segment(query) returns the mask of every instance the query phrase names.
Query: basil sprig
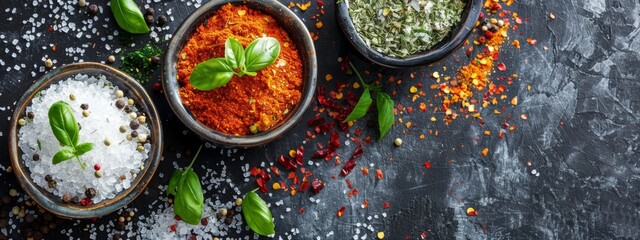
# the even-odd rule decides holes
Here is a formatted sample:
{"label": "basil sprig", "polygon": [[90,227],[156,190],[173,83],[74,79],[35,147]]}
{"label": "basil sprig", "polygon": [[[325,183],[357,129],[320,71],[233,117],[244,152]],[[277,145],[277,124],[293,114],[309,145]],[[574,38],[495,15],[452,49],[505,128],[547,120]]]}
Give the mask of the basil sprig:
{"label": "basil sprig", "polygon": [[349,62],[350,66],[357,76],[364,88],[364,92],[360,97],[356,105],[352,111],[343,122],[347,122],[359,119],[366,115],[366,113],[372,103],[371,91],[376,92],[376,105],[378,112],[378,122],[380,135],[379,140],[381,140],[390,130],[395,120],[395,116],[393,110],[394,102],[389,95],[382,91],[382,86],[366,84],[362,77],[353,64]]}
{"label": "basil sprig", "polygon": [[49,108],[48,115],[50,126],[54,135],[63,147],[63,148],[56,153],[53,157],[52,162],[55,165],[75,157],[83,170],[86,168],[86,164],[78,157],[92,150],[94,145],[88,142],[79,144],[79,127],[73,113],[73,110],[69,104],[61,100],[61,101],[56,102]]}
{"label": "basil sprig", "polygon": [[133,0],[111,0],[111,9],[117,23],[121,28],[130,33],[141,34],[150,32],[143,15],[138,6]]}
{"label": "basil sprig", "polygon": [[261,37],[250,43],[245,50],[240,42],[233,38],[228,38],[225,43],[225,58],[214,58],[198,64],[193,70],[190,76],[190,83],[195,89],[206,91],[214,89],[225,85],[231,80],[234,75],[241,77],[245,75],[256,76],[258,71],[274,63],[280,53],[280,44],[278,40],[272,37]]}
{"label": "basil sprig", "polygon": [[197,225],[201,222],[204,198],[203,197],[203,193],[200,181],[198,175],[193,171],[192,166],[195,160],[198,156],[202,148],[201,145],[188,167],[184,170],[176,169],[172,174],[168,186],[167,195],[174,195],[174,214],[180,217],[183,221],[193,225]]}
{"label": "basil sprig", "polygon": [[269,236],[275,234],[275,227],[272,215],[266,203],[255,193],[257,189],[248,192],[243,199],[242,208],[243,215],[248,226],[256,233],[263,236]]}

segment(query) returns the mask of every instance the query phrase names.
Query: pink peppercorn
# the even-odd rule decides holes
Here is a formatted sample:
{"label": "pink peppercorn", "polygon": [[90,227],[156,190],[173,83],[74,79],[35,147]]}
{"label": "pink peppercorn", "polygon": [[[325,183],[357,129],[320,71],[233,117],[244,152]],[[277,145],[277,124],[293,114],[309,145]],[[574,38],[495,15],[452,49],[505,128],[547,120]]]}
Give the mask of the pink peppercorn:
{"label": "pink peppercorn", "polygon": [[95,164],[94,166],[94,170],[97,171],[98,171],[102,168],[101,167],[99,164]]}

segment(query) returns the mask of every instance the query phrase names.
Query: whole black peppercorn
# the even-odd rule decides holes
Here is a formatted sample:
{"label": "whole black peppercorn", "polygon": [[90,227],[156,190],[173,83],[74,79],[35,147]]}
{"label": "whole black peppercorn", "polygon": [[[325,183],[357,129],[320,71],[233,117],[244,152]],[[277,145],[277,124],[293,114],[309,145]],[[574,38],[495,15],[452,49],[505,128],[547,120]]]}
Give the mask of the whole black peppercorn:
{"label": "whole black peppercorn", "polygon": [[0,210],[0,218],[7,218],[8,216],[8,211],[4,210]]}
{"label": "whole black peppercorn", "polygon": [[42,240],[43,238],[43,234],[40,232],[35,232],[33,235],[33,239],[36,240]]}
{"label": "whole black peppercorn", "polygon": [[34,161],[39,161],[40,159],[40,158],[39,154],[34,154],[32,158]]}
{"label": "whole black peppercorn", "polygon": [[24,219],[25,219],[25,220],[27,223],[31,223],[35,221],[35,217],[31,214],[27,214]]}
{"label": "whole black peppercorn", "polygon": [[28,112],[27,114],[27,118],[31,120],[33,120],[33,119],[35,116],[36,115],[32,112]]}
{"label": "whole black peppercorn", "polygon": [[84,103],[80,105],[81,109],[84,110],[88,110],[89,105],[85,103]]}
{"label": "whole black peppercorn", "polygon": [[155,21],[154,17],[152,16],[154,15],[147,15],[145,18],[145,23],[146,21],[147,25],[152,25]]}
{"label": "whole black peppercorn", "polygon": [[49,222],[52,221],[54,216],[49,212],[45,212],[43,216],[45,221]]}
{"label": "whole black peppercorn", "polygon": [[82,128],[80,123],[76,123],[78,124],[78,129],[81,130]]}
{"label": "whole black peppercorn", "polygon": [[124,107],[124,111],[127,113],[131,113],[132,112],[132,108],[131,107],[127,105],[127,106]]}
{"label": "whole black peppercorn", "polygon": [[139,134],[138,133],[137,131],[132,131],[130,135],[131,135],[132,138],[137,138]]}
{"label": "whole black peppercorn", "polygon": [[225,224],[230,225],[232,223],[233,219],[231,216],[227,216],[225,219]]}
{"label": "whole black peppercorn", "polygon": [[48,175],[45,176],[45,180],[48,182],[51,182],[53,180],[51,175],[46,174]]}
{"label": "whole black peppercorn", "polygon": [[161,15],[158,17],[157,24],[158,26],[162,26],[166,24],[167,22],[167,17],[163,15]]}
{"label": "whole black peppercorn", "polygon": [[120,240],[121,239],[121,235],[119,233],[115,233],[114,235],[113,233],[112,239],[115,240]]}
{"label": "whole black peppercorn", "polygon": [[[139,123],[136,121],[131,121],[129,126],[131,126],[129,127],[133,130],[135,130],[139,128]],[[133,138],[133,135],[132,136]]]}
{"label": "whole black peppercorn", "polygon": [[124,108],[125,104],[126,105],[124,100],[120,99],[116,101],[115,104],[118,109],[120,109]]}
{"label": "whole black peppercorn", "polygon": [[49,223],[49,229],[51,230],[55,230],[57,228],[57,224],[53,222],[51,223]]}
{"label": "whole black peppercorn", "polygon": [[95,4],[91,4],[88,9],[88,13],[92,15],[94,15],[98,14],[99,10],[98,6]]}
{"label": "whole black peppercorn", "polygon": [[498,31],[499,29],[499,27],[498,26],[494,24],[490,24],[489,27],[489,31],[494,32],[494,33]]}
{"label": "whole black peppercorn", "polygon": [[152,8],[148,8],[147,7],[146,12],[145,14],[148,15],[153,15],[155,14],[155,10]]}
{"label": "whole black peppercorn", "polygon": [[96,190],[93,188],[88,188],[85,190],[85,194],[87,198],[92,199],[96,196]]}
{"label": "whole black peppercorn", "polygon": [[123,222],[118,221],[116,226],[117,230],[122,231],[124,231],[126,226],[127,225]]}
{"label": "whole black peppercorn", "polygon": [[73,198],[72,196],[71,202],[73,202],[75,204],[79,204],[80,202],[80,198],[78,196],[74,196]]}
{"label": "whole black peppercorn", "polygon": [[40,227],[40,232],[45,235],[49,233],[50,230],[48,225],[44,225]]}

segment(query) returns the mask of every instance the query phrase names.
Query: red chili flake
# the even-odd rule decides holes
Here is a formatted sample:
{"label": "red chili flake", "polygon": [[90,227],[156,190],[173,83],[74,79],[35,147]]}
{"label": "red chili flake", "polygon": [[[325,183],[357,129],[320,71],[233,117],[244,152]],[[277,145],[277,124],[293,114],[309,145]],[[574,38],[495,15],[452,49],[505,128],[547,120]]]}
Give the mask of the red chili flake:
{"label": "red chili flake", "polygon": [[201,220],[201,224],[205,226],[209,225],[208,224],[208,218],[202,218]]}
{"label": "red chili flake", "polygon": [[485,33],[485,37],[491,39],[493,36],[493,32],[489,31],[486,31]]}
{"label": "red chili flake", "polygon": [[334,128],[335,124],[336,123],[332,122],[330,123],[318,126],[315,127],[315,132],[318,133],[326,133],[330,131],[330,130]]}
{"label": "red chili flake", "polygon": [[480,20],[484,18],[484,13],[482,12],[480,12],[479,17]]}
{"label": "red chili flake", "polygon": [[175,215],[174,218],[176,221],[181,221],[181,217],[177,215]]}
{"label": "red chili flake", "polygon": [[323,189],[324,185],[324,183],[320,180],[316,178],[313,181],[312,179],[311,185],[312,191],[317,194],[318,193]]}
{"label": "red chili flake", "polygon": [[280,177],[280,173],[278,168],[274,166],[271,166],[270,168],[272,172],[273,172],[275,176]]}
{"label": "red chili flake", "polygon": [[97,171],[98,171],[102,168],[101,167],[99,164],[95,164],[94,166],[94,170]]}
{"label": "red chili flake", "polygon": [[197,237],[195,235],[191,235],[189,239],[190,240],[197,240]]}
{"label": "red chili flake", "polygon": [[470,207],[468,208],[467,208],[466,212],[467,216],[476,216],[478,215],[476,210],[474,208]]}
{"label": "red chili flake", "polygon": [[427,237],[427,233],[426,232],[422,232],[421,234],[421,238],[424,239],[428,238]]}
{"label": "red chili flake", "polygon": [[347,185],[348,188],[351,189],[353,188],[352,184],[349,179],[345,179],[345,181]]}
{"label": "red chili flake", "polygon": [[323,7],[324,3],[322,0],[317,0],[317,4],[319,7]]}
{"label": "red chili flake", "polygon": [[298,190],[299,192],[303,192],[307,190],[309,188],[309,184],[307,179],[308,178],[304,177],[302,183],[299,188]]}
{"label": "red chili flake", "polygon": [[496,11],[500,10],[501,9],[501,5],[499,3],[493,2],[491,5],[490,10],[495,12]]}
{"label": "red chili flake", "polygon": [[155,82],[153,85],[153,89],[158,92],[162,91],[163,87],[162,89],[162,84],[159,82]]}
{"label": "red chili flake", "polygon": [[329,149],[320,149],[316,151],[312,157],[313,158],[324,158],[329,155],[330,151]]}
{"label": "red chili flake", "polygon": [[250,171],[250,175],[252,176],[256,176],[260,174],[263,170],[261,168],[257,167],[253,167]]}
{"label": "red chili flake", "polygon": [[385,209],[389,208],[390,206],[391,205],[387,202],[384,202],[383,207]]}
{"label": "red chili flake", "polygon": [[282,165],[288,170],[291,171],[296,169],[297,167],[295,163],[291,159],[287,158],[283,155],[281,155],[278,159],[277,161]]}
{"label": "red chili flake", "polygon": [[303,165],[302,158],[303,160],[304,150],[304,146],[300,146],[296,151],[295,159],[298,165]]}
{"label": "red chili flake", "polygon": [[324,117],[316,117],[316,118],[309,120],[308,121],[308,125],[310,126],[314,126],[318,125],[323,124],[327,121],[326,120]]}
{"label": "red chili flake", "polygon": [[169,227],[169,231],[171,232],[175,232],[177,228],[176,224],[171,225]]}
{"label": "red chili flake", "polygon": [[348,197],[351,197],[357,195],[359,192],[360,191],[356,188],[352,190],[348,195]]}
{"label": "red chili flake", "polygon": [[528,119],[528,115],[526,114],[521,114],[520,118],[521,116],[521,119],[526,120]]}
{"label": "red chili flake", "polygon": [[383,178],[383,174],[381,170],[380,169],[376,169],[376,175],[379,180]]}
{"label": "red chili flake", "polygon": [[361,170],[364,176],[367,176],[369,172],[369,170],[365,167],[361,167]]}
{"label": "red chili flake", "polygon": [[303,214],[305,210],[304,207],[300,207],[299,212],[300,213],[302,214],[302,212]]}
{"label": "red chili flake", "polygon": [[492,58],[495,62],[496,61],[499,59],[499,53],[498,51],[494,51],[493,56],[492,54]]}
{"label": "red chili flake", "polygon": [[348,175],[351,171],[356,165],[356,161],[354,160],[349,160],[343,167],[341,171],[340,175],[344,176]]}
{"label": "red chili flake", "polygon": [[498,70],[502,71],[506,71],[506,66],[505,64],[501,62],[502,63],[498,63],[497,66]]}
{"label": "red chili flake", "polygon": [[343,206],[337,211],[337,215],[339,218],[342,217],[346,208],[347,207]]}
{"label": "red chili flake", "polygon": [[268,193],[268,189],[266,187],[266,182],[261,178],[257,178],[256,181],[256,183],[261,191],[262,192],[264,193]]}
{"label": "red chili flake", "polygon": [[341,144],[338,132],[334,131],[331,135],[330,137],[330,141],[329,142],[328,147],[331,152],[332,153],[339,148]]}
{"label": "red chili flake", "polygon": [[474,47],[473,49],[473,46],[469,47],[466,51],[466,55],[469,56],[470,56],[473,51]]}
{"label": "red chili flake", "polygon": [[424,166],[428,169],[432,168],[431,167],[431,163],[428,161],[426,162],[424,162]]}
{"label": "red chili flake", "polygon": [[362,206],[363,208],[367,208],[369,204],[367,200],[364,200]]}
{"label": "red chili flake", "polygon": [[482,44],[483,44],[487,41],[486,40],[485,36],[480,36],[478,39],[478,41]]}

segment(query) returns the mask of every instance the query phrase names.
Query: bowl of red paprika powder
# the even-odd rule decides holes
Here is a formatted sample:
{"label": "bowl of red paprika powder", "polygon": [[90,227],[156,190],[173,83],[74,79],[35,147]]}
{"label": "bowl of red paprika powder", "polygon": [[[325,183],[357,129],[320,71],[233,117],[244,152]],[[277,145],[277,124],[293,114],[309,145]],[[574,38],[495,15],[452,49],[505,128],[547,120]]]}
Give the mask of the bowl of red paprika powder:
{"label": "bowl of red paprika powder", "polygon": [[[317,79],[317,64],[315,50],[311,36],[302,21],[289,8],[274,0],[212,0],[197,9],[178,28],[168,45],[163,62],[162,81],[165,95],[172,109],[183,123],[191,130],[205,139],[217,144],[232,147],[250,147],[264,145],[282,136],[300,120],[313,100]],[[191,85],[191,75],[198,64],[217,58],[225,58],[228,40],[233,40],[249,50],[250,44],[260,38],[276,39],[279,44],[279,54],[271,64],[253,74],[229,77],[228,82],[211,90],[202,90]]]}

